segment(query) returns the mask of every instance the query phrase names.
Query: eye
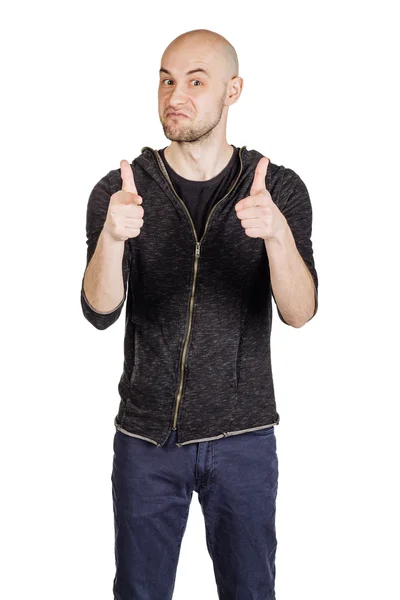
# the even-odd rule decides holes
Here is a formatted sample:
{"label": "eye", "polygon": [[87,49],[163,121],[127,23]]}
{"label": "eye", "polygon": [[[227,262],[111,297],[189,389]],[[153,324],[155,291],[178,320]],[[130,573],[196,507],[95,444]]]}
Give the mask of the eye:
{"label": "eye", "polygon": [[[202,82],[198,80],[193,80],[191,81],[196,82],[200,84],[201,86],[202,84]],[[162,83],[166,82],[167,81],[173,81],[170,79],[165,79],[161,81],[163,82]],[[197,85],[196,87],[198,87]]]}

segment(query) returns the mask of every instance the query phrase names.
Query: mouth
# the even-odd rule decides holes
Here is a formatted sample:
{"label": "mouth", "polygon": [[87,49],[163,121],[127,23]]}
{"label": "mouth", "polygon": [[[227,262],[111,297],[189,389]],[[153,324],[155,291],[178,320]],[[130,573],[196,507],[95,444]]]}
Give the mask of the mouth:
{"label": "mouth", "polygon": [[167,117],[173,117],[188,118],[188,116],[182,113],[169,113],[168,112]]}

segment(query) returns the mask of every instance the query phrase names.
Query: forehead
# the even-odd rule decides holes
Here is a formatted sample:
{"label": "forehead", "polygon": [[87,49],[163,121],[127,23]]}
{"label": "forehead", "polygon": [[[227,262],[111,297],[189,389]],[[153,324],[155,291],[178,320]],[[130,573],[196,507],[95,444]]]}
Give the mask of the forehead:
{"label": "forehead", "polygon": [[218,67],[218,61],[221,57],[216,48],[196,46],[183,44],[175,48],[174,47],[167,49],[162,57],[160,68],[160,73],[165,73],[172,76],[177,75],[184,76],[196,73],[210,78],[216,71]]}
{"label": "forehead", "polygon": [[[208,68],[200,66],[194,66],[193,68],[186,70],[184,69],[181,74],[187,76],[193,74],[199,75],[203,75],[207,77],[211,77],[211,75]],[[175,76],[175,74],[180,74],[176,68],[168,69],[162,65],[160,69],[160,74],[167,74],[171,76]]]}

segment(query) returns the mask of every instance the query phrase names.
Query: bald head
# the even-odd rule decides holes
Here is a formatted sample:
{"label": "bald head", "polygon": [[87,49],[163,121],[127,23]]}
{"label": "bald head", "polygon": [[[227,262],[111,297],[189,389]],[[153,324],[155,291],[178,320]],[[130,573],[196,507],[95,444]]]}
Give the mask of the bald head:
{"label": "bald head", "polygon": [[223,82],[226,83],[233,77],[239,76],[239,67],[237,54],[235,49],[228,41],[225,37],[213,31],[205,29],[196,29],[184,33],[175,38],[166,48],[163,55],[162,60],[172,54],[183,52],[186,53],[194,53],[199,50],[212,61],[217,64],[221,74]]}
{"label": "bald head", "polygon": [[168,45],[161,58],[160,77],[158,93],[159,115],[166,137],[172,141],[187,143],[202,143],[211,136],[217,136],[225,131],[228,109],[240,96],[244,80],[238,75],[238,61],[236,52],[232,45],[221,35],[207,29],[197,29],[181,34]]}

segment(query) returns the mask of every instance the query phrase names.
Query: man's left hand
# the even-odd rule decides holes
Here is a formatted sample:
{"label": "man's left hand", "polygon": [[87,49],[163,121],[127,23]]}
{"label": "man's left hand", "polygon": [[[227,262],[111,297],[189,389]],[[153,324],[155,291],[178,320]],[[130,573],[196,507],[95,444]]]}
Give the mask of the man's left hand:
{"label": "man's left hand", "polygon": [[289,226],[284,216],[273,201],[271,196],[267,190],[265,182],[268,166],[270,161],[266,156],[260,159],[256,168],[252,185],[249,196],[241,200],[235,205],[235,209],[243,227],[245,228],[245,232],[249,237],[266,239],[277,237]]}

